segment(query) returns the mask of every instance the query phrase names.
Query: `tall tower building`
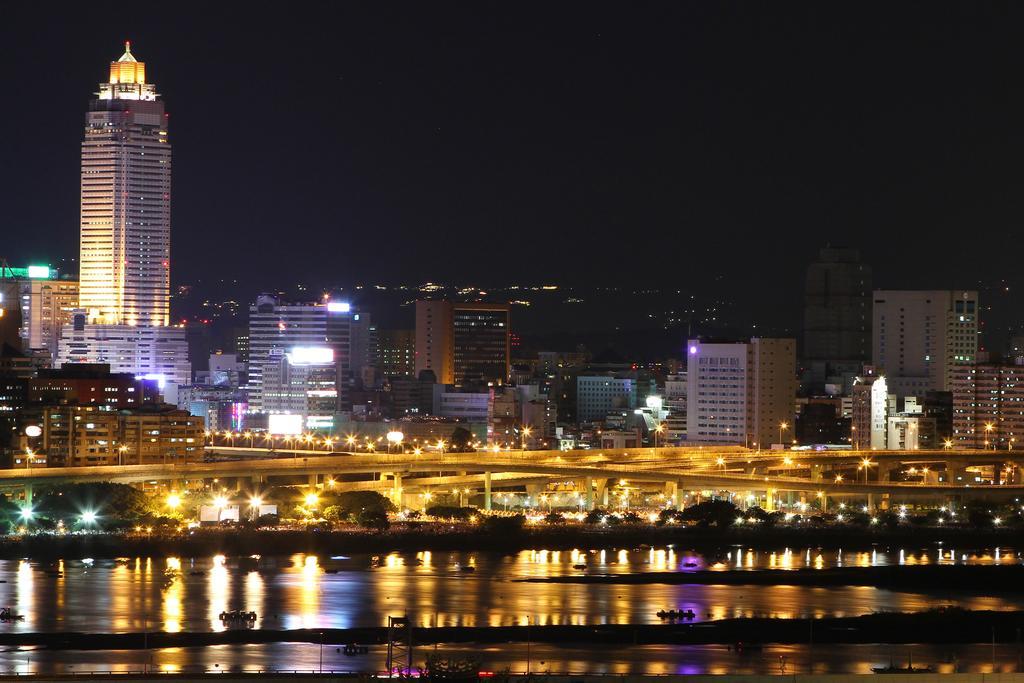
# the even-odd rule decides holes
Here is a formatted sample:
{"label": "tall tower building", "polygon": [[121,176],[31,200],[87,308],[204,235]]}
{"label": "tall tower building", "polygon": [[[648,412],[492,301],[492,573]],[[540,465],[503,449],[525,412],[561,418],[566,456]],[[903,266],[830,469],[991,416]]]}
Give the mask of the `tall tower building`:
{"label": "tall tower building", "polygon": [[171,151],[167,131],[167,116],[153,84],[146,81],[145,64],[135,59],[127,42],[123,56],[110,64],[108,81],[100,84],[96,99],[91,101],[86,115],[81,157],[80,246],[79,310],[62,330],[57,356],[58,363],[95,362],[109,363],[113,372],[130,372],[186,385],[192,378],[184,327],[169,327]]}
{"label": "tall tower building", "polygon": [[146,83],[145,63],[135,59],[127,42],[123,56],[111,63],[108,82],[99,84],[97,99],[89,103],[81,152],[80,274],[80,305],[86,311],[88,323],[163,326],[169,325],[171,147],[168,138],[167,115],[153,83]]}
{"label": "tall tower building", "polygon": [[804,362],[804,373],[802,380],[805,390],[812,394],[822,393],[828,384],[841,386],[844,391],[850,389],[854,377],[860,374],[864,363],[870,361],[872,320],[872,272],[870,267],[860,261],[859,251],[855,249],[826,247],[820,250],[818,259],[808,267],[805,281],[802,358]]}

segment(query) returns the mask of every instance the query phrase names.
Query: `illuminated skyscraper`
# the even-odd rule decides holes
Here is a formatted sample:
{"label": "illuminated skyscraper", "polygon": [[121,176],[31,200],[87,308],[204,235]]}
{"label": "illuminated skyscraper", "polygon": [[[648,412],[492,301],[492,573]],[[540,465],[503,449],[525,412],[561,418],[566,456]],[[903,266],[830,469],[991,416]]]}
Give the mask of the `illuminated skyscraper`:
{"label": "illuminated skyscraper", "polygon": [[171,178],[171,150],[167,132],[167,116],[153,84],[146,82],[145,64],[136,60],[126,42],[124,55],[110,65],[109,82],[100,84],[97,99],[92,101],[87,114],[81,154],[80,272],[80,305],[87,313],[88,323],[164,326],[169,324],[170,194]]}
{"label": "illuminated skyscraper", "polygon": [[167,133],[167,116],[153,84],[146,81],[145,63],[137,61],[126,42],[124,55],[110,65],[108,82],[100,83],[96,99],[91,101],[86,118],[81,154],[80,260],[79,312],[63,330],[57,357],[58,363],[95,362],[109,363],[113,372],[131,372],[187,385],[191,378],[184,327],[169,327],[169,292],[171,151]]}

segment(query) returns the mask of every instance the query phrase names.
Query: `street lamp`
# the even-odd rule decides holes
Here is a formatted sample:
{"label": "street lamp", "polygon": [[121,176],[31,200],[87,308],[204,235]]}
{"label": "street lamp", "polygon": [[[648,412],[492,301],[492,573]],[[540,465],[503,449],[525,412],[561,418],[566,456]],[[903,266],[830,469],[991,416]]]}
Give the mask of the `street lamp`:
{"label": "street lamp", "polygon": [[779,438],[780,444],[784,444],[783,437],[783,433],[789,426],[786,421],[779,422]]}
{"label": "street lamp", "polygon": [[658,436],[663,433],[665,428],[663,423],[658,422],[654,429],[654,448],[657,449],[658,447]]}
{"label": "street lamp", "polygon": [[319,496],[314,492],[310,492],[305,495],[304,500],[305,506],[307,509],[307,515],[311,517],[319,502]]}
{"label": "street lamp", "polygon": [[532,431],[529,426],[524,426],[521,430],[521,450],[526,450],[526,439],[530,436]]}
{"label": "street lamp", "polygon": [[865,473],[865,485],[868,481],[868,468],[876,464],[868,458],[865,458],[860,461]]}
{"label": "street lamp", "polygon": [[253,521],[257,520],[259,516],[259,509],[263,502],[259,496],[254,496],[250,498],[249,502],[251,517]]}
{"label": "street lamp", "polygon": [[[991,434],[994,429],[994,424],[990,422],[986,423],[984,428],[987,436],[986,441],[986,447],[988,444],[988,440],[991,439]],[[993,441],[993,448],[995,451],[995,441]]]}
{"label": "street lamp", "polygon": [[127,445],[121,445],[118,449],[118,465],[123,465],[123,457],[125,453],[129,450]]}
{"label": "street lamp", "polygon": [[386,436],[388,443],[388,451],[391,452],[392,446],[400,448],[401,444],[404,439],[404,434],[400,431],[394,430],[388,432]]}

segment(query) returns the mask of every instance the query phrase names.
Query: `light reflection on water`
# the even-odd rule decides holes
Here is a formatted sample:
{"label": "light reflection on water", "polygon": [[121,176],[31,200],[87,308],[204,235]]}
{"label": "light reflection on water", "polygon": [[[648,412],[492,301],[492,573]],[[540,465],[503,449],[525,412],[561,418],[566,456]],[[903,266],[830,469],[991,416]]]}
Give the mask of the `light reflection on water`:
{"label": "light reflection on water", "polygon": [[875,611],[917,611],[945,604],[974,609],[1024,609],[1024,597],[986,597],[959,591],[926,594],[885,590],[864,586],[821,587],[788,585],[752,586],[637,584],[522,583],[514,579],[573,575],[671,571],[789,569],[926,564],[1013,564],[1022,561],[1016,551],[1008,548],[974,551],[938,547],[929,549],[878,548],[841,551],[806,548],[768,551],[734,547],[708,554],[673,547],[590,551],[533,550],[507,554],[443,552],[394,553],[378,557],[297,555],[256,558],[146,558],[48,563],[0,560],[0,606],[10,605],[26,619],[0,626],[0,630],[113,632],[225,630],[219,614],[236,608],[257,613],[256,629],[341,628],[384,625],[388,615],[408,615],[420,626],[495,626],[519,624],[560,625],[660,623],[654,612],[670,608],[694,610],[698,620],[759,616],[785,618],[858,615]]}
{"label": "light reflection on water", "polygon": [[[1016,671],[1020,652],[1015,645],[999,644],[994,651],[986,644],[902,645],[831,645],[810,649],[805,645],[767,645],[763,649],[739,653],[726,645],[640,645],[613,647],[605,645],[532,643],[529,654],[532,673],[553,672],[639,674],[870,674],[872,667],[905,666],[910,658],[916,666],[932,666],[937,673],[1008,673]],[[302,643],[272,643],[140,650],[92,651],[70,651],[35,649],[13,649],[0,652],[0,673],[83,674],[90,671],[141,671],[146,669],[169,672],[288,670],[316,671],[321,668],[325,671],[383,671],[387,646],[371,646],[369,654],[346,658],[337,646]],[[438,654],[453,658],[478,658],[487,670],[526,672],[527,648],[525,643],[439,645]],[[433,645],[414,648],[413,666],[422,666]]]}

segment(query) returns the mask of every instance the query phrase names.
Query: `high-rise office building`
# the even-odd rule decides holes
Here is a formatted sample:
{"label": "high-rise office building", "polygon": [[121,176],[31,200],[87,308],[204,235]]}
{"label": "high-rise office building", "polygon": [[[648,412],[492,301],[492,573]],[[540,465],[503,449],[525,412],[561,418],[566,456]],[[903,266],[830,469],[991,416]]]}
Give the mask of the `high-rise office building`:
{"label": "high-rise office building", "polygon": [[[277,371],[282,359],[273,352],[290,353],[296,348],[325,347],[332,349],[335,372],[336,411],[351,411],[349,388],[353,380],[352,343],[355,337],[361,358],[365,349],[372,348],[372,339],[366,314],[355,312],[349,302],[333,301],[310,303],[283,303],[269,295],[261,295],[250,309],[248,343],[248,372],[249,406],[252,411],[270,412],[265,400],[265,376],[268,371]],[[317,373],[322,376],[322,367]]]}
{"label": "high-rise office building", "polygon": [[137,61],[126,42],[124,55],[110,65],[109,82],[100,84],[98,98],[90,103],[81,154],[80,273],[80,306],[86,310],[89,323],[165,326],[169,324],[171,147],[168,137],[167,116],[153,84],[146,82],[145,63]]}
{"label": "high-rise office building", "polygon": [[510,371],[510,305],[475,302],[467,303],[443,301],[416,301],[416,375],[425,370],[433,370],[440,384],[504,384],[508,382]]}
{"label": "high-rise office building", "polygon": [[899,396],[922,395],[928,390],[951,391],[956,366],[974,364],[977,359],[979,320],[978,292],[961,290],[911,291],[874,291],[873,300],[873,365],[887,377],[889,388]]}
{"label": "high-rise office building", "polygon": [[99,83],[99,92],[87,111],[81,154],[80,245],[79,305],[83,315],[72,325],[65,325],[57,356],[63,362],[108,362],[113,371],[151,375],[162,374],[173,356],[174,375],[165,378],[181,385],[191,381],[185,328],[169,327],[171,156],[166,112],[153,84],[147,82],[145,64],[134,57],[127,43],[124,54],[110,65],[108,82]]}
{"label": "high-rise office building", "polygon": [[286,352],[295,347],[312,347],[325,345],[327,339],[326,318],[326,307],[321,304],[283,304],[270,295],[261,295],[250,309],[249,322],[248,381],[250,410],[264,411],[263,388],[263,374],[268,370],[267,365],[279,363],[280,359],[271,359],[271,352],[276,349]]}
{"label": "high-rise office building", "polygon": [[859,251],[855,249],[826,247],[820,250],[818,260],[808,266],[805,283],[802,357],[804,369],[803,383],[806,390],[813,394],[824,392],[826,383],[847,390],[865,362],[870,361],[872,318],[872,272],[870,267],[860,261]]}
{"label": "high-rise office building", "polygon": [[792,429],[795,412],[796,376],[796,360],[795,339],[752,338],[749,342],[731,343],[705,343],[692,339],[688,344],[687,387],[687,441],[695,443],[722,444],[739,444],[764,448],[786,436],[785,429]]}

